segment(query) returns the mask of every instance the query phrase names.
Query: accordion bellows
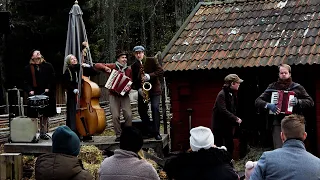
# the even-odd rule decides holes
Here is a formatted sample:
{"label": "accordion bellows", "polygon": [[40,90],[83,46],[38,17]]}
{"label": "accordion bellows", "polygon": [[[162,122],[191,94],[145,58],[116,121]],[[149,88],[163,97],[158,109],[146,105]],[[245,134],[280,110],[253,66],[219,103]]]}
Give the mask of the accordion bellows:
{"label": "accordion bellows", "polygon": [[105,87],[111,91],[123,96],[128,92],[130,91],[132,83],[131,79],[123,73],[117,70],[113,69],[105,85]]}
{"label": "accordion bellows", "polygon": [[[279,109],[280,109],[280,113],[287,114],[292,114],[293,108],[293,106],[290,106],[290,101],[295,98],[295,93],[294,91],[290,91],[278,90],[279,91],[272,92],[271,99],[271,103],[276,104]],[[275,114],[271,111],[269,111],[269,114]]]}

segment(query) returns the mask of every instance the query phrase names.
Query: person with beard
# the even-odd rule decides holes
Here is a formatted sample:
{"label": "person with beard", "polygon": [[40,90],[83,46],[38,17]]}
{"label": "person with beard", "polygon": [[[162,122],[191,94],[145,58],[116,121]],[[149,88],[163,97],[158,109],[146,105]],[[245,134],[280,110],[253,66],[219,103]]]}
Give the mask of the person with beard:
{"label": "person with beard", "polygon": [[[79,135],[76,129],[76,107],[77,103],[76,101],[79,91],[78,87],[79,79],[80,64],[78,64],[78,60],[77,59],[74,55],[70,54],[65,57],[66,68],[67,67],[63,75],[63,85],[67,92],[66,115],[67,113],[66,121],[66,125],[73,131]],[[84,63],[82,63],[82,67],[84,67],[83,72],[84,75],[89,75],[95,74],[95,69],[94,71],[93,67],[88,64]]]}
{"label": "person with beard", "polygon": [[40,139],[44,139],[46,140],[50,138],[46,133],[48,133],[48,117],[52,117],[52,116],[56,115],[56,109],[55,86],[55,72],[53,67],[51,63],[45,61],[44,57],[41,54],[39,50],[31,50],[31,58],[28,65],[24,68],[24,89],[28,94],[28,96],[41,95],[45,95],[49,97],[49,103],[41,112],[36,108],[28,107],[27,116],[31,118],[39,118],[39,113],[43,114],[40,118]]}
{"label": "person with beard", "polygon": [[186,152],[181,153],[168,158],[165,163],[164,170],[168,176],[169,179],[180,180],[192,180],[199,179],[204,180],[219,179],[234,180],[238,180],[239,178],[238,174],[236,173],[232,163],[232,158],[228,152],[227,152],[225,147],[217,147],[214,142],[214,137],[210,129],[206,127],[200,126],[194,128],[190,130],[190,146],[192,151]]}
{"label": "person with beard", "polygon": [[256,99],[255,104],[256,107],[262,110],[270,110],[275,114],[270,115],[273,121],[273,130],[272,128],[273,144],[275,149],[282,147],[282,141],[280,135],[281,129],[280,124],[281,126],[281,120],[287,115],[283,114],[280,114],[280,110],[276,104],[270,103],[272,92],[278,90],[295,91],[295,98],[288,103],[293,107],[293,114],[302,114],[305,109],[313,107],[314,103],[313,99],[311,98],[302,85],[299,84],[292,81],[291,74],[291,67],[286,64],[282,64],[278,67],[279,69],[279,77],[278,81],[271,83],[263,93]]}
{"label": "person with beard", "polygon": [[[126,94],[122,95],[111,90],[109,90],[109,97],[110,109],[112,117],[112,120],[116,137],[115,141],[120,141],[120,137],[122,129],[121,130],[120,117],[120,110],[122,109],[123,114],[125,121],[125,126],[131,126],[132,124],[132,113],[130,101],[129,92],[131,88],[131,85],[130,88],[126,90]],[[127,66],[127,53],[125,52],[119,52],[116,56],[117,61],[114,63],[104,64],[106,63],[96,63],[94,67],[98,70],[104,71],[107,75],[110,75],[111,71],[114,69],[119,71],[123,73],[132,80],[132,71],[130,66]]]}
{"label": "person with beard", "polygon": [[212,127],[213,131],[216,141],[215,141],[217,146],[221,146],[223,145],[227,147],[229,153],[232,155],[234,147],[233,140],[233,128],[236,122],[237,123],[241,124],[242,120],[236,116],[237,102],[237,92],[239,87],[243,80],[239,78],[237,74],[228,74],[224,80],[225,82],[222,89],[218,94],[213,108],[213,117],[212,115],[213,120]]}

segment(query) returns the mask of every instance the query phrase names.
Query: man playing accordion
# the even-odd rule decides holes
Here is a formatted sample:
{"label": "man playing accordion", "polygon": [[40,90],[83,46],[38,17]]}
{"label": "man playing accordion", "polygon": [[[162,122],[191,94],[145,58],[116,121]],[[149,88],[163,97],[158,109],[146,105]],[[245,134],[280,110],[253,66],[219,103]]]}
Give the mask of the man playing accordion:
{"label": "man playing accordion", "polygon": [[302,85],[299,84],[292,81],[291,74],[291,67],[286,64],[281,64],[279,67],[279,77],[278,81],[271,83],[265,91],[257,98],[255,102],[255,106],[260,109],[265,110],[271,111],[272,113],[271,117],[273,118],[273,130],[272,128],[273,144],[275,149],[282,147],[282,142],[280,136],[281,129],[280,124],[281,126],[281,120],[288,114],[284,113],[281,113],[281,109],[277,105],[277,103],[271,102],[271,97],[272,93],[279,90],[288,91],[293,91],[294,97],[289,100],[287,106],[293,106],[292,113],[297,114],[302,114],[304,109],[311,108],[314,104],[314,102]]}
{"label": "man playing accordion", "polygon": [[[132,114],[129,93],[131,86],[127,86],[124,90],[125,92],[123,95],[116,91],[112,89],[109,89],[109,97],[110,109],[112,117],[113,124],[116,137],[115,141],[120,141],[121,130],[120,117],[120,109],[122,109],[125,121],[125,126],[131,126],[132,124]],[[132,71],[130,66],[127,66],[127,56],[126,52],[121,52],[116,55],[117,62],[108,64],[102,63],[96,63],[95,66],[96,69],[103,71],[108,75],[113,74],[111,70],[117,70],[116,76],[120,74],[125,76],[126,78],[130,78],[131,81],[132,77]],[[112,84],[115,86],[118,84]],[[109,79],[111,78],[113,77],[109,77]]]}

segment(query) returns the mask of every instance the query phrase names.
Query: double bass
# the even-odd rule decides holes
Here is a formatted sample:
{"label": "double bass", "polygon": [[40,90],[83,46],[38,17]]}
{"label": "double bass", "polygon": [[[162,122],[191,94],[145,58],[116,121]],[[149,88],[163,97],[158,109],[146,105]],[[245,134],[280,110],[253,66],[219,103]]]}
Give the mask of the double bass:
{"label": "double bass", "polygon": [[[96,134],[101,134],[105,130],[106,124],[106,120],[105,113],[104,109],[100,107],[99,100],[100,94],[101,92],[99,86],[87,77],[83,75],[83,69],[80,65],[79,79],[83,79],[78,83],[79,94],[78,92],[77,101],[76,126],[78,133],[82,136],[90,136]],[[85,57],[87,57],[89,48],[87,42],[82,43],[86,47],[82,51],[82,56],[80,64],[84,62]]]}

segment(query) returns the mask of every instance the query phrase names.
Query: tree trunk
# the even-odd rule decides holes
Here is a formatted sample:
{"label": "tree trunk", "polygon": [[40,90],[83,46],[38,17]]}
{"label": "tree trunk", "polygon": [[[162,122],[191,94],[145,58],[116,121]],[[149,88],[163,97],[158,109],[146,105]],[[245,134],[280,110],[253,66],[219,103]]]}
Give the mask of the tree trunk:
{"label": "tree trunk", "polygon": [[108,62],[113,62],[115,57],[115,50],[116,46],[115,37],[115,30],[114,15],[115,1],[117,0],[108,0],[108,19],[108,31],[109,37],[107,43],[108,44],[109,56]]}
{"label": "tree trunk", "polygon": [[3,57],[5,46],[5,35],[2,35],[1,39],[0,40],[0,85],[1,83],[0,92],[0,105],[6,104],[5,103],[5,98],[6,100],[5,93],[5,89],[4,84],[6,81],[5,73],[4,69],[5,71],[5,66],[3,60],[4,58]]}
{"label": "tree trunk", "polygon": [[[155,35],[155,23],[156,15],[152,13],[156,13],[154,12],[152,12],[150,22],[150,54],[148,55],[153,56],[155,53],[155,37],[154,39]],[[153,7],[156,6],[155,1],[157,0],[153,0],[152,3],[152,7],[156,8],[157,7]]]}
{"label": "tree trunk", "polygon": [[141,22],[141,41],[144,46],[146,46],[147,45],[146,40],[147,39],[146,36],[145,21],[144,15],[145,15],[144,9],[143,7],[145,6],[145,2],[144,1],[146,0],[140,0],[140,6]]}

